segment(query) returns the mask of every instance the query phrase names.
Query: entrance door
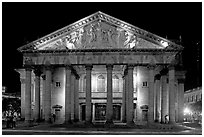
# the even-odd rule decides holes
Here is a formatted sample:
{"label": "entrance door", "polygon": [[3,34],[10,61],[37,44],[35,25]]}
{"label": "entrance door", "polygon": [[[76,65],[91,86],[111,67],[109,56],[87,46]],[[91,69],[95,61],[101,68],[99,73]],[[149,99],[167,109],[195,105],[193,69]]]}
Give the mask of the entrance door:
{"label": "entrance door", "polygon": [[95,121],[103,121],[107,119],[105,118],[106,116],[106,105],[102,104],[95,104]]}
{"label": "entrance door", "polygon": [[147,121],[148,113],[148,111],[146,110],[142,110],[142,121]]}
{"label": "entrance door", "polygon": [[84,121],[85,121],[86,111],[86,105],[82,105],[81,108],[82,112],[81,110],[81,120]]}
{"label": "entrance door", "polygon": [[121,106],[119,105],[113,105],[113,120],[118,121],[122,120],[121,119]]}

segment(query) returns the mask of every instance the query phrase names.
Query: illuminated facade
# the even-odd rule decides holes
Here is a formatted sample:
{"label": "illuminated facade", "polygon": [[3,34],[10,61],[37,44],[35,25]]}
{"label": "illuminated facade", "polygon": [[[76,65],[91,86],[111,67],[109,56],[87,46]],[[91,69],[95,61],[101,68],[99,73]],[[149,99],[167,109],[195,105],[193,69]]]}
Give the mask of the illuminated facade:
{"label": "illuminated facade", "polygon": [[83,121],[86,123],[103,122],[107,123],[123,122],[128,124],[164,122],[164,116],[168,114],[170,123],[174,123],[178,121],[182,121],[183,114],[179,111],[183,109],[184,83],[183,85],[184,71],[177,71],[177,67],[181,62],[181,54],[183,47],[168,40],[148,32],[101,12],[98,12],[89,16],[22,47],[18,49],[23,55],[23,60],[24,68],[16,70],[21,74],[21,95],[22,97],[21,112],[26,121],[43,119],[48,122],[52,113],[56,113],[56,123],[65,123],[70,124],[73,122]]}

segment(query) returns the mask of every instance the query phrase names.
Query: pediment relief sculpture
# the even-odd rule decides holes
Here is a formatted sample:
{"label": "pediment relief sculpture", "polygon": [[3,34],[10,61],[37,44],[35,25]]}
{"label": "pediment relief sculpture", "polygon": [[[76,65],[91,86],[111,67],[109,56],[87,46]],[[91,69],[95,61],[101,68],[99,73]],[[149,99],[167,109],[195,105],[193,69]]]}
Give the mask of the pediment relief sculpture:
{"label": "pediment relief sculpture", "polygon": [[148,49],[182,49],[182,46],[176,44],[168,40],[151,33],[143,30],[132,25],[110,16],[101,12],[96,13],[67,26],[57,31],[39,39],[19,48],[18,51],[32,51],[39,50],[37,51],[46,50],[55,50],[78,49],[129,49],[136,48],[143,49],[141,48]]}

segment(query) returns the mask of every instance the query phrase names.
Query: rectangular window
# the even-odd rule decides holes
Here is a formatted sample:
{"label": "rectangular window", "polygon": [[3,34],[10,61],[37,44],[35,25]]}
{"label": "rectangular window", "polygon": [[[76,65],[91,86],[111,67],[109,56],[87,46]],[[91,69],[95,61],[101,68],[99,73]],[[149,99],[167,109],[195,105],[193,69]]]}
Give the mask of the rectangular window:
{"label": "rectangular window", "polygon": [[60,82],[56,82],[55,85],[57,87],[61,87],[61,83]]}
{"label": "rectangular window", "polygon": [[148,86],[148,82],[146,81],[145,80],[142,84],[143,87],[147,87]]}
{"label": "rectangular window", "polygon": [[186,102],[190,102],[190,98],[188,96],[188,101]]}

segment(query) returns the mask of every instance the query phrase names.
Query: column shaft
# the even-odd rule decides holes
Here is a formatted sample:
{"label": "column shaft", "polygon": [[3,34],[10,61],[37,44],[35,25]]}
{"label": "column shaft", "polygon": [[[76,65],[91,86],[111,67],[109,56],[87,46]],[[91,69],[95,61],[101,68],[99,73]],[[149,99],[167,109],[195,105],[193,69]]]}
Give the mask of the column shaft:
{"label": "column shaft", "polygon": [[178,122],[183,122],[183,117],[184,103],[184,82],[182,81],[183,82],[179,82],[178,87],[178,99],[179,97],[178,102],[178,114],[179,112],[178,117]]}
{"label": "column shaft", "polygon": [[155,105],[156,109],[156,117],[155,115],[156,121],[160,122],[161,108],[161,92],[160,88],[161,90],[160,85],[160,81],[158,78],[155,82],[156,86],[156,107]]}
{"label": "column shaft", "polygon": [[167,116],[167,90],[166,86],[167,88],[166,77],[165,75],[162,75],[161,79],[162,83],[161,88],[161,123],[164,123],[165,121],[164,117],[165,117],[166,114]]}
{"label": "column shaft", "polygon": [[71,99],[70,97],[71,101],[71,109],[70,107],[71,111],[71,118],[73,122],[74,118],[74,110],[75,104],[74,103],[75,99],[74,101],[75,97],[74,96],[75,92],[74,94],[75,90],[75,77],[73,73],[71,73]]}
{"label": "column shaft", "polygon": [[170,67],[172,68],[169,68],[169,123],[175,123],[175,95],[174,97],[175,91],[175,72],[174,67]]}
{"label": "column shaft", "polygon": [[26,80],[22,78],[21,79],[21,119],[25,119],[25,86]]}
{"label": "column shaft", "polygon": [[45,107],[44,105],[45,109],[45,120],[46,122],[50,122],[51,118],[51,86],[52,82],[51,80],[52,78],[51,69],[50,67],[46,67],[46,83],[45,81],[46,85],[45,94],[45,99],[44,97],[45,101]]}
{"label": "column shaft", "polygon": [[38,120],[36,121],[40,120],[40,72],[41,71],[37,70],[35,72],[35,103],[34,112],[34,116],[35,120]]}
{"label": "column shaft", "polygon": [[106,114],[106,123],[112,123],[113,121],[112,122],[113,114],[113,107],[112,100],[113,96],[112,93],[113,95],[112,90],[112,71],[113,67],[112,65],[108,65],[106,66],[107,70],[107,99]]}
{"label": "column shaft", "polygon": [[125,89],[126,91],[125,86],[125,74],[123,77],[123,89],[122,102],[122,122],[125,123],[126,121],[126,93]]}
{"label": "column shaft", "polygon": [[69,66],[68,65],[65,69],[66,76],[65,83],[66,81],[65,86],[65,123],[67,124],[71,123],[71,70]]}
{"label": "column shaft", "polygon": [[46,95],[45,97],[46,83],[46,75],[42,75],[43,83],[42,81],[43,86],[42,91],[42,116],[41,116],[44,121],[45,118],[45,101]]}
{"label": "column shaft", "polygon": [[75,122],[79,121],[79,78],[75,78],[75,90],[74,94],[75,92],[74,97],[74,101],[75,99],[74,104],[74,120]]}
{"label": "column shaft", "polygon": [[150,65],[149,72],[149,98],[148,113],[148,122],[152,123],[153,121],[154,123],[154,68],[151,66]]}
{"label": "column shaft", "polygon": [[127,118],[127,124],[131,124],[135,122],[133,122],[134,115],[133,100],[133,89],[134,91],[133,86],[133,68],[135,67],[131,66],[128,66],[128,108],[127,112],[129,113],[126,114]]}
{"label": "column shaft", "polygon": [[31,119],[31,69],[27,68],[26,71],[26,78],[25,93],[25,121],[29,123],[30,123]]}
{"label": "column shaft", "polygon": [[86,123],[91,123],[92,121],[91,115],[92,111],[91,110],[91,74],[92,66],[86,66]]}

